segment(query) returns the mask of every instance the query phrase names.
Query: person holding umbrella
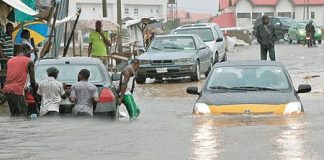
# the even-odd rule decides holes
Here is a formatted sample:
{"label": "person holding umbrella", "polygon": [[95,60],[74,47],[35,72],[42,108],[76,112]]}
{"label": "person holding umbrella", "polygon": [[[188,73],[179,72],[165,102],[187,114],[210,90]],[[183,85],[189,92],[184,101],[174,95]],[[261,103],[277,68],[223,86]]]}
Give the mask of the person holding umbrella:
{"label": "person holding umbrella", "polygon": [[35,46],[33,39],[30,38],[30,34],[29,30],[25,29],[21,32],[21,39],[22,37],[21,44],[26,44],[31,48],[31,52],[33,53],[30,54],[30,58],[35,62],[36,61],[38,57],[37,52],[39,51]]}

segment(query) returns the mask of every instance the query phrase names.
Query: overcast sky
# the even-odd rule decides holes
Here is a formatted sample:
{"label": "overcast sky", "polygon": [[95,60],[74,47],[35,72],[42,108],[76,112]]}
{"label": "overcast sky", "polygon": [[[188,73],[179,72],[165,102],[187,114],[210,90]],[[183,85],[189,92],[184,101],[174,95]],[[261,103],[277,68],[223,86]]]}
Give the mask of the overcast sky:
{"label": "overcast sky", "polygon": [[218,7],[219,5],[218,0],[177,0],[178,4],[178,9],[182,9],[189,10],[193,12],[197,12],[210,13],[216,14],[218,11]]}

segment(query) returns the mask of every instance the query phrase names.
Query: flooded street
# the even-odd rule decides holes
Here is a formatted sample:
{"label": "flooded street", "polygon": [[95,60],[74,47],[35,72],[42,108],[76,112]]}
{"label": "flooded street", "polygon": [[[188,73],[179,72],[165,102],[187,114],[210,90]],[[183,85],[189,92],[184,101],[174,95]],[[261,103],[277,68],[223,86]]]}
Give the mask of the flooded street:
{"label": "flooded street", "polygon": [[[319,160],[324,159],[324,106],[324,68],[323,64],[324,54],[324,44],[316,48],[309,48],[294,44],[277,44],[276,49],[277,60],[283,63],[290,73],[296,88],[299,84],[306,83],[312,85],[312,93],[300,94],[305,110],[305,115],[287,117],[277,116],[210,116],[204,117],[191,115],[192,109],[197,97],[186,93],[186,88],[190,86],[197,86],[201,89],[204,79],[199,82],[191,82],[187,79],[168,80],[157,82],[149,79],[145,85],[138,85],[135,91],[135,98],[141,110],[140,118],[131,122],[126,118],[121,118],[120,122],[113,122],[102,119],[80,119],[68,117],[52,118],[39,118],[35,120],[30,120],[23,118],[12,118],[7,115],[0,117],[0,160],[23,159],[31,160],[40,159],[126,159],[138,160],[161,159],[184,159],[203,160],[226,159],[237,159],[248,160],[253,159],[306,160],[310,159]],[[232,52],[228,53],[228,60],[251,59],[259,59],[259,45],[248,47],[238,47]]]}

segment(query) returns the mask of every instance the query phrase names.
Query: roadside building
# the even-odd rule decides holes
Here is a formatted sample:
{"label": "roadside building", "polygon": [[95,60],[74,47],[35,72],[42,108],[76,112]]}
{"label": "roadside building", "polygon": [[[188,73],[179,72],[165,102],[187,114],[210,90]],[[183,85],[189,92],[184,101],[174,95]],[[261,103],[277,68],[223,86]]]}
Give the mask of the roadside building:
{"label": "roadside building", "polygon": [[[226,13],[226,14],[230,13],[236,15],[231,17],[235,19],[235,23],[237,27],[243,27],[252,26],[257,18],[261,17],[262,15],[275,16],[289,17],[300,20],[304,19],[313,19],[316,24],[320,25],[324,25],[324,0],[309,0],[308,7],[304,4],[306,0],[220,0],[220,10],[222,14]],[[308,9],[308,14],[306,13]]]}
{"label": "roadside building", "polygon": [[[121,8],[122,8],[122,19],[127,18],[134,19],[138,19],[144,17],[150,17],[158,19],[166,19],[167,15],[167,0],[123,0]],[[80,20],[85,20],[98,19],[103,18],[103,13],[102,0],[76,0],[74,1],[70,1],[69,10],[70,14],[75,13],[77,9],[81,9],[82,11],[80,18]],[[117,22],[117,0],[107,0],[107,18],[112,21]]]}

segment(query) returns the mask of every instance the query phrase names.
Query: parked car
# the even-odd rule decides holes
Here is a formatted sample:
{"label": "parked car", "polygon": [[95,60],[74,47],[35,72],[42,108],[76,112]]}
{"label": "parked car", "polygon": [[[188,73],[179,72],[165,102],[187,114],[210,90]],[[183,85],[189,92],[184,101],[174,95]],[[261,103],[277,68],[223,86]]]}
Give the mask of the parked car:
{"label": "parked car", "polygon": [[[35,67],[35,75],[36,83],[43,79],[47,78],[46,69],[50,67],[56,67],[59,71],[58,80],[66,85],[65,90],[68,96],[71,90],[71,85],[72,85],[78,82],[78,74],[81,69],[88,69],[90,72],[89,82],[97,86],[98,90],[99,98],[99,102],[94,105],[94,116],[101,114],[106,114],[116,119],[118,118],[118,98],[116,88],[112,83],[112,79],[114,80],[118,80],[119,75],[115,75],[111,78],[108,74],[102,62],[96,58],[84,57],[63,57],[65,58],[60,58],[42,59],[36,62]],[[67,98],[60,103],[60,114],[68,114],[72,112],[72,107],[75,105]],[[35,107],[36,101],[33,96],[31,92],[26,92],[26,100],[30,108]]]}
{"label": "parked car", "polygon": [[212,66],[212,51],[205,44],[197,35],[176,34],[172,35],[156,36],[151,43],[145,53],[140,55],[138,58],[141,64],[137,74],[137,83],[145,83],[146,78],[150,78],[161,79],[165,77],[172,77],[170,78],[179,77],[190,76],[191,80],[200,80],[200,74],[204,72],[206,76],[207,75]]}
{"label": "parked car", "polygon": [[226,47],[226,43],[222,31],[221,31],[219,26],[215,23],[199,23],[195,24],[189,24],[181,26],[172,31],[173,34],[197,34],[213,52],[213,64],[219,62],[227,61]]}
{"label": "parked car", "polygon": [[194,114],[236,115],[282,115],[301,114],[304,110],[300,98],[297,94],[311,91],[311,86],[306,84],[298,86],[298,90],[295,90],[291,79],[286,69],[281,63],[272,61],[235,61],[229,62],[215,64],[200,92],[198,91],[198,87],[188,87],[186,93],[200,95],[194,106],[193,111]]}
{"label": "parked car", "polygon": [[[278,41],[279,40],[281,39],[288,40],[288,31],[289,27],[293,24],[294,20],[294,19],[287,17],[277,17],[269,16],[269,23],[275,27],[275,30]],[[256,36],[256,32],[257,28],[261,23],[262,25],[262,17],[260,17],[255,21],[253,29],[253,35]]]}
{"label": "parked car", "polygon": [[[296,21],[289,27],[288,36],[289,34],[288,40],[289,38],[289,43],[292,43],[293,40],[296,40],[298,44],[299,43],[306,40],[306,32],[305,30],[306,26],[309,22],[310,21],[301,20],[300,21]],[[315,28],[315,37],[314,35],[315,41],[318,41],[318,43],[321,43],[322,36],[322,32],[320,27],[313,22],[313,24]]]}

